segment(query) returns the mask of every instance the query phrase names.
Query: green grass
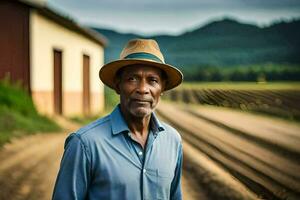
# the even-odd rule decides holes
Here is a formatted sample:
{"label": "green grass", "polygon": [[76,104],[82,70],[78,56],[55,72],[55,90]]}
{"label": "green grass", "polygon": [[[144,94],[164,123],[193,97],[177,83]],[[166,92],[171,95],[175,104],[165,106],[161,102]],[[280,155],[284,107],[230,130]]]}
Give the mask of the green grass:
{"label": "green grass", "polygon": [[300,82],[186,82],[177,88],[180,89],[226,89],[247,90],[300,90]]}
{"label": "green grass", "polygon": [[52,132],[61,130],[59,126],[48,118],[39,114],[34,106],[31,97],[20,86],[16,85],[12,85],[6,80],[1,80],[0,83],[0,146],[9,141],[13,137],[17,137],[29,134],[33,134],[39,132]]}

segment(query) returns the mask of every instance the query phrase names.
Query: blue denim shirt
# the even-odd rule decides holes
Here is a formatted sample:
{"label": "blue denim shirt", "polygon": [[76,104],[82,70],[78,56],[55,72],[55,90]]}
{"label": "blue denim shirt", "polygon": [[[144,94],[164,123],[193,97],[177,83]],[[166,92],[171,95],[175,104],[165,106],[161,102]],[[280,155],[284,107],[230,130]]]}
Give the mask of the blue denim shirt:
{"label": "blue denim shirt", "polygon": [[143,149],[140,144],[134,141],[131,137],[130,131],[120,111],[119,105],[111,114],[88,125],[80,129],[75,133],[71,134],[66,140],[64,154],[61,163],[53,194],[53,200],[81,200],[85,199],[96,200],[142,200],[168,199],[177,200],[182,199],[181,186],[182,148],[181,137],[175,129],[165,123],[161,123],[153,112],[151,117],[150,126],[146,147]]}

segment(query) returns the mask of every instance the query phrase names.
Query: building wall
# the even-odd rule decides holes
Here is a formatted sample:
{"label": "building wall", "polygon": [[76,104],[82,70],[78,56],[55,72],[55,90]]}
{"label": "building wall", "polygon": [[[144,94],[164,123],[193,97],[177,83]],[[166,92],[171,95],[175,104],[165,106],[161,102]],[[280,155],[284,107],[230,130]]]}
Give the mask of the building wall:
{"label": "building wall", "polygon": [[81,35],[66,28],[43,16],[34,10],[31,10],[30,15],[30,46],[31,78],[31,87],[33,99],[40,112],[47,114],[53,114],[53,84],[54,78],[53,71],[54,60],[53,53],[54,49],[62,50],[62,72],[63,108],[63,115],[67,115],[69,116],[82,114],[83,110],[82,92],[83,90],[83,55],[88,55],[90,58],[90,74],[91,114],[99,113],[104,107],[104,94],[103,85],[97,76],[100,68],[103,64],[104,54],[102,46],[92,41]]}
{"label": "building wall", "polygon": [[30,91],[29,61],[29,8],[17,2],[11,1],[1,1],[0,4],[0,55],[0,79],[9,78],[13,82],[21,82],[24,87]]}

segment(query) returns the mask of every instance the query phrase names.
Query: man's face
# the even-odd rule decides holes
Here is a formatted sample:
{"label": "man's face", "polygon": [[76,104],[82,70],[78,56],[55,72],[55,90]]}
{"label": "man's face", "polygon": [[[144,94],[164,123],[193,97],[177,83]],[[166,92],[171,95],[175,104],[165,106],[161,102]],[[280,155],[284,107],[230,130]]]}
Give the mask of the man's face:
{"label": "man's face", "polygon": [[134,65],[123,68],[118,81],[116,90],[119,95],[120,93],[120,101],[122,110],[128,114],[134,117],[142,118],[150,115],[157,105],[158,102],[165,85],[165,80],[162,80],[162,71],[154,67],[137,65]]}

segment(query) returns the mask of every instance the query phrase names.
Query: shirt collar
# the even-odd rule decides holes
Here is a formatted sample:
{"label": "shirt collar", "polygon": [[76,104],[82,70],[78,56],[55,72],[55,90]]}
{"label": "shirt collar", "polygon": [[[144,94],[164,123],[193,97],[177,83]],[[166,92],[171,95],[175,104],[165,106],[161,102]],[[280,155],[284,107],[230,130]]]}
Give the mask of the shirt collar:
{"label": "shirt collar", "polygon": [[[120,107],[120,103],[119,106],[118,104],[110,115],[110,117],[112,125],[112,131],[113,135],[115,135],[124,132],[130,132],[130,130],[121,112]],[[151,130],[155,133],[161,132],[161,131],[165,130],[165,129],[162,124],[159,120],[154,112],[152,112],[151,116],[150,127],[151,125]]]}
{"label": "shirt collar", "polygon": [[151,124],[151,128],[155,134],[156,133],[166,130],[165,129],[162,124],[159,120],[154,112],[152,112],[150,124]]}

